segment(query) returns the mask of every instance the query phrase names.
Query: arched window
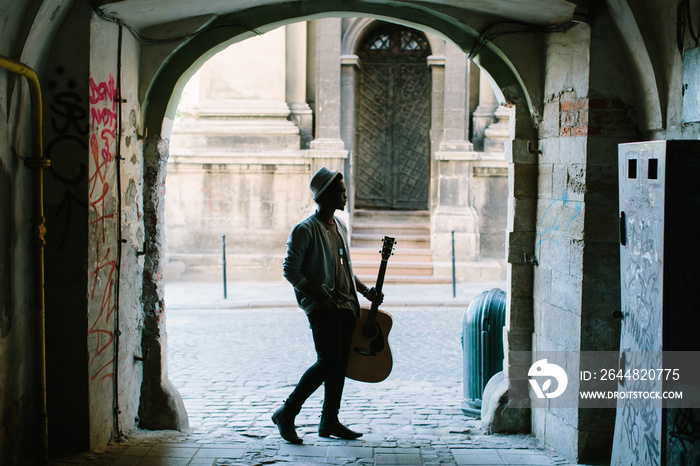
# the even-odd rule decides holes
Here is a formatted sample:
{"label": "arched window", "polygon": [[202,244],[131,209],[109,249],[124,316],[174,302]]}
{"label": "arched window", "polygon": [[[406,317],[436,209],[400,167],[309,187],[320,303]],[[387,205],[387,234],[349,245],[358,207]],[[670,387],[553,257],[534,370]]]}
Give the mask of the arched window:
{"label": "arched window", "polygon": [[386,24],[375,29],[368,33],[361,43],[357,54],[363,59],[376,60],[393,60],[399,58],[409,61],[415,61],[424,60],[431,54],[429,45],[424,35],[418,31],[390,24]]}

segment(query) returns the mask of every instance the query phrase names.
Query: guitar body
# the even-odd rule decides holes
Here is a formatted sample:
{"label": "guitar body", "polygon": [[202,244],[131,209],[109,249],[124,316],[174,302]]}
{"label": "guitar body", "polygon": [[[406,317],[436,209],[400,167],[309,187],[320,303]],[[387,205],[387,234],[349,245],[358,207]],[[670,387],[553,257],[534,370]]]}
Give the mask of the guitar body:
{"label": "guitar body", "polygon": [[[393,324],[391,315],[377,309],[375,319],[370,319],[371,313],[370,308],[362,308],[362,317],[357,320],[352,340],[346,372],[346,377],[354,380],[373,383],[385,380],[392,370],[393,360],[388,340],[388,336]],[[369,320],[369,328],[366,328]]]}

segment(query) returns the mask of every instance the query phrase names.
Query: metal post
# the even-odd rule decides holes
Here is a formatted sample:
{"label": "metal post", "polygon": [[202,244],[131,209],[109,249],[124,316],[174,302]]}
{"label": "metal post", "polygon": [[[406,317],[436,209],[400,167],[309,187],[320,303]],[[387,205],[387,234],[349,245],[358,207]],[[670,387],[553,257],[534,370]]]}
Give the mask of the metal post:
{"label": "metal post", "polygon": [[227,299],[227,289],[226,268],[226,250],[225,235],[222,236],[223,258],[223,289],[224,299]]}
{"label": "metal post", "polygon": [[456,297],[456,273],[455,250],[455,232],[454,230],[451,232],[452,236],[452,274],[453,294],[453,298]]}

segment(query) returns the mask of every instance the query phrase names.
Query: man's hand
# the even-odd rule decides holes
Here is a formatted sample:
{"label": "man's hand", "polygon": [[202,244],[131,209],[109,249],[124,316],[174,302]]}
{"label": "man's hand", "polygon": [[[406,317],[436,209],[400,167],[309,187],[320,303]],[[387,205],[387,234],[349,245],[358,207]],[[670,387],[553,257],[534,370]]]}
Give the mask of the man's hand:
{"label": "man's hand", "polygon": [[365,297],[370,301],[379,305],[383,303],[384,295],[383,293],[377,291],[375,287],[370,287],[365,294]]}

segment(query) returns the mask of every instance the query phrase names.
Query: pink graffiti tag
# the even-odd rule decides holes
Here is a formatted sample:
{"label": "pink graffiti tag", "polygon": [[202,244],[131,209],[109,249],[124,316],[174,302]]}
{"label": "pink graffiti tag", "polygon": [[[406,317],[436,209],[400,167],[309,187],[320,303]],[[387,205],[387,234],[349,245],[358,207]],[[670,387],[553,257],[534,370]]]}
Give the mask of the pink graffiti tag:
{"label": "pink graffiti tag", "polygon": [[[111,162],[114,156],[111,152],[111,143],[115,138],[116,123],[117,119],[116,108],[116,90],[114,86],[114,78],[110,75],[109,81],[96,84],[92,77],[90,80],[90,88],[91,94],[89,99],[91,106],[90,110],[91,118],[91,128],[95,129],[100,128],[100,136],[104,143],[101,155],[105,162]],[[107,101],[108,107],[97,108],[96,105]],[[91,137],[95,137],[95,133]]]}
{"label": "pink graffiti tag", "polygon": [[117,94],[113,78],[111,74],[107,81],[97,83],[90,77],[90,130],[89,147],[91,162],[88,186],[89,197],[88,202],[91,214],[89,224],[90,266],[89,325],[88,336],[91,343],[89,365],[91,381],[100,381],[114,377],[113,368],[114,356],[110,357],[108,350],[113,347],[114,337],[114,323],[113,314],[116,309],[114,294],[116,266],[116,245],[109,243],[116,241],[116,207],[110,194],[110,182],[114,175],[114,157],[113,148],[116,142],[117,119],[116,106]]}

